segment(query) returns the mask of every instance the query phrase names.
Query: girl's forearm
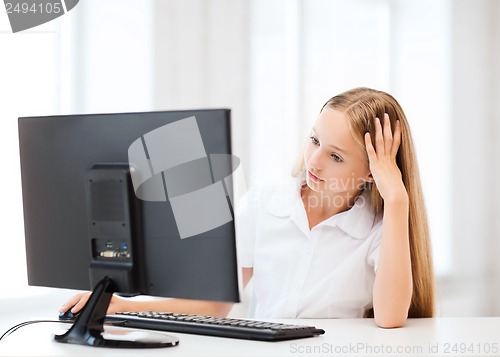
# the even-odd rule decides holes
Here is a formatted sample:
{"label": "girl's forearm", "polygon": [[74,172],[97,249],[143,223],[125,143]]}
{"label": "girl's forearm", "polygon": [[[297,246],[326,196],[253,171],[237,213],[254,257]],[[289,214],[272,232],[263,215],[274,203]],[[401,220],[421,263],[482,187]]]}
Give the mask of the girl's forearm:
{"label": "girl's forearm", "polygon": [[221,317],[226,317],[233,305],[232,303],[227,303],[211,301],[192,300],[184,299],[172,299],[140,301],[136,300],[124,299],[121,303],[117,304],[117,308],[123,311],[153,311],[164,312],[181,313],[210,316]]}
{"label": "girl's forearm", "polygon": [[408,215],[409,206],[407,195],[402,195],[390,201],[384,201],[384,214],[382,232],[382,237],[379,260],[373,291],[373,298],[375,322],[381,327],[389,328],[402,326],[406,320],[412,296],[412,275],[409,242]]}

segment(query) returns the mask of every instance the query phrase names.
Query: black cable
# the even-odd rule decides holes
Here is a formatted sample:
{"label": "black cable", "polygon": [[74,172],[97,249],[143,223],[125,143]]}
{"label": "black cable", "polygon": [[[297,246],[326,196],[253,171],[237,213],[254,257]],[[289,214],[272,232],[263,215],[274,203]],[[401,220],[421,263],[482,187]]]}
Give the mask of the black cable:
{"label": "black cable", "polygon": [[33,320],[31,321],[26,321],[18,324],[10,328],[1,336],[0,337],[0,341],[14,332],[20,328],[36,323],[73,323],[73,321],[53,320]]}

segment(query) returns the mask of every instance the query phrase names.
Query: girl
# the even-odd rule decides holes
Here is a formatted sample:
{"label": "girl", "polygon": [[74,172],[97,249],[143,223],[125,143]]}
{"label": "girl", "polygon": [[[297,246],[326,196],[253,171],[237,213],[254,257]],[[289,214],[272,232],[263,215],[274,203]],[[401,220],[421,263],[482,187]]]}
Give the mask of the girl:
{"label": "girl", "polygon": [[[302,158],[294,170],[294,177],[273,190],[262,190],[256,195],[249,195],[248,207],[237,220],[239,246],[244,286],[254,277],[254,318],[308,318],[373,317],[378,327],[402,327],[407,317],[431,317],[434,313],[434,284],[428,227],[415,154],[407,120],[398,102],[387,93],[366,88],[357,88],[331,98],[323,107],[313,127]],[[176,299],[161,301],[138,302],[113,297],[108,313],[119,311],[168,311],[220,316],[226,315],[231,308],[231,304]],[[88,299],[88,292],[72,297],[60,310],[65,311],[73,305],[72,312],[80,310]]]}
{"label": "girl", "polygon": [[238,233],[242,247],[240,261],[247,275],[254,275],[255,316],[259,318],[272,317],[353,317],[374,316],[377,324],[383,327],[402,326],[407,317],[433,317],[434,288],[428,229],[415,155],[406,117],[396,100],[386,93],[365,88],[357,88],[331,98],[323,107],[313,127],[303,155],[294,171],[295,179],[270,192],[260,192],[240,220],[246,228]]}

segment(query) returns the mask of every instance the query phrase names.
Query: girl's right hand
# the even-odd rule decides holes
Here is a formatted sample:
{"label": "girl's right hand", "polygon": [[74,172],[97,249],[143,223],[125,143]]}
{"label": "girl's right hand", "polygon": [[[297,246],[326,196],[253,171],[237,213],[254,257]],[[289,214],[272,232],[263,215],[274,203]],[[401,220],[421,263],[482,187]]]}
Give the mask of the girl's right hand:
{"label": "girl's right hand", "polygon": [[[73,313],[77,313],[83,308],[90,298],[91,292],[84,292],[76,295],[71,298],[63,304],[59,310],[59,312],[63,313],[69,310]],[[124,311],[129,311],[128,306],[130,302],[125,299],[113,295],[107,310],[107,314],[113,314],[117,312]]]}

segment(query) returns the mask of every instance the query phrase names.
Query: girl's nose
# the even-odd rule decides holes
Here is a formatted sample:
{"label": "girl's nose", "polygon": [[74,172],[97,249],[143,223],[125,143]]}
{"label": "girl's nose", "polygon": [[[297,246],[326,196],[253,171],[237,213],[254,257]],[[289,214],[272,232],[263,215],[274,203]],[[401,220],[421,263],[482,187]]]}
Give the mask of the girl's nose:
{"label": "girl's nose", "polygon": [[312,154],[309,159],[309,164],[310,168],[313,168],[317,170],[321,170],[321,161],[322,163],[321,155],[321,151],[318,147]]}

